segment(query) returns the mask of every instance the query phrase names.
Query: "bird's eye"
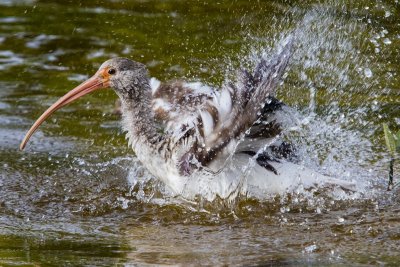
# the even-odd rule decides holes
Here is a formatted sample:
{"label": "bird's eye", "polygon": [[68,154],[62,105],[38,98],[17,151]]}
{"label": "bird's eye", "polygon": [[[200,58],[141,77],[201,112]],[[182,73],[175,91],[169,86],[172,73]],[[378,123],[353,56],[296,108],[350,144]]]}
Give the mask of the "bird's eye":
{"label": "bird's eye", "polygon": [[117,72],[116,71],[114,68],[110,68],[108,71],[108,74],[113,75]]}

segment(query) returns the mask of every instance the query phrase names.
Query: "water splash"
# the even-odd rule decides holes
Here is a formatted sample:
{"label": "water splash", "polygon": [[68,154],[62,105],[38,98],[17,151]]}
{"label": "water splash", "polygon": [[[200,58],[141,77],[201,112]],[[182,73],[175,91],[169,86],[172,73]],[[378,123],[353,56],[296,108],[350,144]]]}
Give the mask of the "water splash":
{"label": "water splash", "polygon": [[339,8],[335,10],[320,6],[316,6],[306,13],[294,32],[297,38],[296,47],[292,62],[291,70],[284,86],[279,92],[282,99],[290,105],[297,108],[300,123],[294,128],[287,130],[285,137],[298,145],[301,153],[303,163],[322,172],[333,176],[356,181],[365,185],[378,182],[383,163],[379,161],[379,148],[371,140],[379,133],[379,126],[375,126],[375,116],[371,116],[376,108],[377,100],[386,93],[380,90],[381,86],[380,80],[373,75],[377,67],[372,61],[367,50],[368,41],[373,32],[368,26],[358,20],[349,20],[347,16],[351,11]]}

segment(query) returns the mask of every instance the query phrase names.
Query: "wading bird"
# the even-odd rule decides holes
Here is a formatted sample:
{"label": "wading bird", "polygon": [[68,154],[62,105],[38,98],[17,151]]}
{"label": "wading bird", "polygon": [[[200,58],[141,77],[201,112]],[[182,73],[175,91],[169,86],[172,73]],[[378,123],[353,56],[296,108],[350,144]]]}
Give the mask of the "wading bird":
{"label": "wading bird", "polygon": [[72,90],[62,97],[44,112],[27,133],[20,146],[22,150],[31,136],[44,120],[60,108],[85,95],[102,88],[112,88],[121,100],[122,126],[137,157],[152,174],[163,181],[174,194],[190,199],[200,195],[211,201],[217,196],[224,198],[233,197],[240,193],[248,193],[250,188],[259,195],[281,193],[300,185],[307,187],[332,184],[351,188],[351,183],[327,177],[289,161],[293,154],[292,145],[283,142],[273,143],[280,130],[279,115],[284,109],[284,105],[272,97],[291,56],[292,42],[290,39],[270,61],[262,57],[253,72],[241,70],[235,83],[225,83],[219,91],[198,83],[189,83],[178,81],[163,84],[154,78],[150,79],[145,65],[125,58],[114,58],[103,63],[95,75]]}

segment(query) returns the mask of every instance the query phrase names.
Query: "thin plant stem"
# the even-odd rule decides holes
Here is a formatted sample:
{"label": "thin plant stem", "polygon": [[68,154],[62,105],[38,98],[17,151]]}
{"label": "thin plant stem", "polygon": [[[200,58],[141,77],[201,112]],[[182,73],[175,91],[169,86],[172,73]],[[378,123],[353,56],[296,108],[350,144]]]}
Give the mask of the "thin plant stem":
{"label": "thin plant stem", "polygon": [[393,172],[394,166],[394,158],[392,157],[390,161],[389,172],[389,179],[388,186],[387,190],[390,191],[393,187],[393,178],[394,170]]}

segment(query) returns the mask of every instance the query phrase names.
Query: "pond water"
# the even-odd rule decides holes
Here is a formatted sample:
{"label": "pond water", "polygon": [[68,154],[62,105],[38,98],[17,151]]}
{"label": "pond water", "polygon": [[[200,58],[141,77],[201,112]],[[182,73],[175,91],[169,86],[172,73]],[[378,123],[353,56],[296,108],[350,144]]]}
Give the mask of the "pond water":
{"label": "pond water", "polygon": [[[394,130],[400,128],[400,80],[400,4],[396,1],[177,1],[136,1],[132,0],[96,1],[1,0],[0,5],[0,265],[24,266],[99,265],[265,265],[397,265],[400,260],[400,189],[386,191],[389,157],[384,144],[382,123],[387,121]],[[269,53],[285,36],[295,32],[295,51],[283,85],[278,88],[277,96],[298,112],[299,127],[287,131],[286,136],[299,147],[303,164],[320,172],[359,183],[362,189],[357,193],[323,190],[300,190],[262,200],[241,198],[232,203],[217,201],[213,203],[181,203],[165,194],[162,184],[147,174],[128,147],[119,126],[119,117],[113,113],[116,97],[111,90],[93,94],[58,111],[33,137],[25,151],[18,151],[19,143],[35,119],[60,96],[94,73],[103,61],[114,56],[124,56],[145,63],[153,76],[161,80],[184,79],[218,86],[240,66],[253,66],[261,53]]]}

